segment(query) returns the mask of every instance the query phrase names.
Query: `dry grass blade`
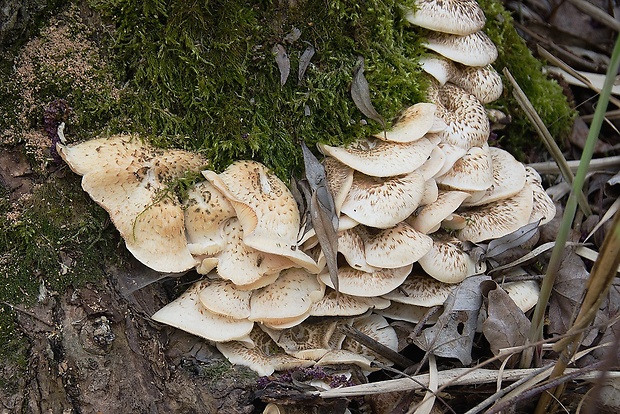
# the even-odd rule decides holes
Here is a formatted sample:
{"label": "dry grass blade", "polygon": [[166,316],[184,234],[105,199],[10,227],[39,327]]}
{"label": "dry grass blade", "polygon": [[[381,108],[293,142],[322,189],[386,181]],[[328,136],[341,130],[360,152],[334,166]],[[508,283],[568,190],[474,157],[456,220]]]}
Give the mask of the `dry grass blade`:
{"label": "dry grass blade", "polygon": [[620,33],[620,22],[618,21],[598,7],[586,1],[582,0],[569,0],[567,1],[576,7],[576,8],[589,15],[601,23],[614,30]]}
{"label": "dry grass blade", "polygon": [[613,217],[613,216],[620,208],[620,198],[617,198],[600,220],[597,224],[591,231],[585,239],[583,243],[587,242],[590,237],[602,226],[609,220]]}
{"label": "dry grass blade", "polygon": [[[551,155],[558,165],[562,175],[565,181],[572,184],[574,180],[574,175],[568,166],[567,162],[560,149],[531,103],[510,72],[505,68],[503,72],[510,82],[513,87],[513,94],[528,118],[532,123]],[[590,216],[592,213],[587,200],[580,188],[578,198],[579,206],[586,216]]]}
{"label": "dry grass blade", "polygon": [[[589,169],[590,172],[597,171],[602,171],[610,169],[616,169],[620,167],[620,156],[612,156],[608,157],[595,159],[590,162]],[[537,170],[541,175],[546,174],[556,174],[560,172],[557,163],[553,161],[548,162],[532,163],[527,165]],[[568,168],[574,173],[577,169],[580,161],[576,160],[567,161]]]}
{"label": "dry grass blade", "polygon": [[[593,262],[597,262],[599,255],[599,253],[591,249],[584,246],[580,246],[575,249],[575,254],[576,254],[584,258]],[[620,273],[620,265],[617,270],[618,273]]]}

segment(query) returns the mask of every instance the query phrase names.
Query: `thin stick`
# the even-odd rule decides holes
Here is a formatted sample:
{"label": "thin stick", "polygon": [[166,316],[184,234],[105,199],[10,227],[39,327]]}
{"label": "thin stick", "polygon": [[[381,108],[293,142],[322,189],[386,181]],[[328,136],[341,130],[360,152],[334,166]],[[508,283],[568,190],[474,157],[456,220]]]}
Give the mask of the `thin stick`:
{"label": "thin stick", "polygon": [[[620,156],[609,156],[611,157],[599,158],[591,160],[589,171],[602,171],[611,168],[616,168],[620,166]],[[537,170],[541,174],[556,174],[560,172],[557,163],[554,161],[547,161],[549,162],[531,163],[527,165]],[[573,173],[576,172],[579,165],[579,160],[566,161],[568,166]]]}
{"label": "thin stick", "polygon": [[582,0],[567,0],[578,9],[587,14],[597,20],[601,23],[618,32],[620,32],[620,22],[619,22],[601,9],[594,5],[586,1]]}
{"label": "thin stick", "polygon": [[342,333],[374,351],[391,361],[398,366],[402,368],[406,368],[415,364],[414,362],[397,352],[382,344],[360,331],[347,325],[340,325],[338,328]]}

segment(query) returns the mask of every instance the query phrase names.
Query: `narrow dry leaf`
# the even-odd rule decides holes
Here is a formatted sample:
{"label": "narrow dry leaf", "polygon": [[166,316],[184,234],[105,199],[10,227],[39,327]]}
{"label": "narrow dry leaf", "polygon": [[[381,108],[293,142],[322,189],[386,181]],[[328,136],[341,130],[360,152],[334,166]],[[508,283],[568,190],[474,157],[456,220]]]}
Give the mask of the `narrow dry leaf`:
{"label": "narrow dry leaf", "polygon": [[576,255],[573,249],[567,249],[564,254],[558,271],[550,301],[549,310],[549,323],[548,332],[551,334],[565,334],[571,326],[573,319],[576,315],[576,309],[580,305],[589,274],[581,258]]}
{"label": "narrow dry leaf", "polygon": [[367,117],[380,123],[385,130],[386,128],[385,121],[372,105],[370,94],[369,85],[364,75],[364,59],[360,56],[358,59],[358,64],[354,70],[351,91],[352,99],[359,110]]}
{"label": "narrow dry leaf", "polygon": [[498,239],[494,239],[488,244],[485,256],[487,258],[493,258],[509,250],[520,246],[532,238],[536,233],[539,227],[540,219],[538,221],[528,224],[509,234]]}
{"label": "narrow dry leaf", "polygon": [[301,83],[305,75],[305,73],[311,61],[311,60],[315,53],[314,47],[310,45],[304,51],[301,56],[299,61],[298,78],[298,82]]}
{"label": "narrow dry leaf", "polygon": [[489,343],[492,353],[497,356],[502,348],[512,347],[524,345],[531,325],[529,320],[504,289],[496,285],[496,288],[489,291],[488,296],[487,317],[482,326],[483,332]]}
{"label": "narrow dry leaf", "polygon": [[471,351],[476,330],[478,315],[482,301],[480,283],[491,278],[485,275],[468,277],[452,291],[444,304],[444,311],[434,326],[423,330],[419,336],[412,339],[417,346],[426,351],[430,351],[437,356],[459,359],[464,366],[472,363]]}
{"label": "narrow dry leaf", "polygon": [[272,49],[278,68],[280,72],[280,80],[281,86],[284,86],[288,78],[290,71],[290,60],[287,53],[285,48],[280,44],[276,44]]}

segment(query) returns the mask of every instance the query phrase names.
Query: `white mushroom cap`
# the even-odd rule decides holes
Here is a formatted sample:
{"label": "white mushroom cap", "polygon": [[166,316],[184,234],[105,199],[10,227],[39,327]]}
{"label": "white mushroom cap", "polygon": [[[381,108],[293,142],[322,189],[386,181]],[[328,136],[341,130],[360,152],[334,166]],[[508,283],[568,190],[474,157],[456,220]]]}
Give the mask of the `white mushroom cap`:
{"label": "white mushroom cap", "polygon": [[[352,327],[392,350],[397,351],[398,345],[398,338],[396,333],[383,316],[376,314],[370,314],[370,315],[362,317],[354,321]],[[363,356],[378,360],[386,364],[391,365],[392,363],[353,339],[347,337],[343,342],[342,349],[351,351]]]}
{"label": "white mushroom cap", "polygon": [[437,133],[440,137],[442,142],[459,146],[465,149],[486,144],[491,131],[489,120],[483,105],[474,95],[451,83],[447,83],[437,89],[429,87],[429,99],[438,104],[436,115],[444,120],[447,125],[445,129]]}
{"label": "white mushroom cap", "polygon": [[458,232],[459,239],[470,241],[475,243],[496,238],[502,237],[517,230],[521,227],[529,223],[529,219],[533,208],[533,192],[531,186],[526,185],[521,191],[514,196],[481,206],[459,210],[459,214],[465,218],[466,224],[464,228]]}
{"label": "white mushroom cap", "polygon": [[426,273],[432,277],[442,282],[454,284],[460,282],[469,276],[476,274],[481,271],[475,260],[466,252],[463,249],[461,241],[454,237],[442,232],[438,232],[431,235],[434,241],[432,249],[418,261]]}
{"label": "white mushroom cap", "polygon": [[322,161],[325,169],[327,181],[329,189],[333,196],[336,213],[339,214],[342,205],[351,187],[353,180],[353,169],[343,164],[334,158],[330,157],[327,157]]}
{"label": "white mushroom cap", "polygon": [[246,245],[258,250],[287,257],[296,263],[312,272],[319,272],[318,265],[297,247],[297,237],[300,225],[300,214],[294,198],[286,185],[273,174],[262,164],[252,161],[237,161],[231,165],[222,173],[218,175],[211,171],[203,171],[203,175],[220,191],[224,194],[234,207],[244,235],[243,240]]}
{"label": "white mushroom cap", "polygon": [[463,206],[473,206],[486,204],[515,195],[525,186],[526,178],[525,167],[519,162],[508,152],[499,148],[489,147],[492,162],[493,174],[493,182],[489,189],[480,192],[480,196],[476,193],[470,199],[463,201]]}
{"label": "white mushroom cap", "polygon": [[152,316],[153,320],[178,328],[190,333],[215,342],[228,341],[234,340],[246,337],[251,331],[253,326],[253,322],[243,319],[236,319],[224,316],[214,314],[203,307],[199,297],[200,291],[209,285],[209,281],[200,281],[191,286],[189,289],[178,298],[161,309]]}
{"label": "white mushroom cap", "polygon": [[441,56],[431,54],[420,59],[420,65],[423,70],[437,80],[441,86],[450,81],[455,76],[456,68],[452,61]]}
{"label": "white mushroom cap", "polygon": [[[380,269],[372,273],[368,273],[354,269],[348,266],[341,266],[338,270],[339,292],[353,296],[368,297],[381,296],[391,291],[401,284],[406,278],[412,268],[412,264],[401,268],[389,269]],[[328,272],[324,271],[319,274],[320,281],[333,289],[334,287],[332,283]]]}
{"label": "white mushroom cap", "polygon": [[413,142],[404,143],[383,141],[375,138],[366,138],[357,141],[345,147],[337,147],[321,144],[317,145],[321,152],[332,157],[358,171],[370,176],[379,177],[393,176],[410,173],[422,165],[427,159],[433,149],[438,144],[439,139],[422,138]]}
{"label": "white mushroom cap", "polygon": [[438,145],[433,149],[426,162],[422,165],[416,170],[418,173],[422,174],[426,181],[436,176],[443,168],[444,164],[446,160],[446,155],[442,149]]}
{"label": "white mushroom cap", "polygon": [[226,316],[236,319],[247,319],[250,315],[250,298],[253,291],[244,291],[237,288],[231,281],[219,279],[209,281],[199,292],[199,298],[202,306],[211,312],[219,315]]}
{"label": "white mushroom cap", "polygon": [[467,153],[467,149],[460,146],[442,142],[437,146],[445,155],[444,162],[441,168],[435,175],[435,177],[441,176],[447,173],[457,161],[461,158]]}
{"label": "white mushroom cap", "polygon": [[509,282],[502,284],[502,288],[506,291],[514,302],[523,312],[526,312],[534,307],[537,303],[540,292],[540,286],[536,281],[532,280],[522,280],[524,281]]}
{"label": "white mushroom cap", "polygon": [[187,236],[189,243],[188,248],[193,255],[213,255],[220,251],[224,248],[225,241],[221,235],[221,231],[223,226],[227,220],[235,216],[235,211],[233,207],[223,195],[212,184],[207,181],[203,181],[194,185],[188,190],[186,203],[184,203],[185,225]]}
{"label": "white mushroom cap", "polygon": [[529,166],[525,168],[527,185],[531,186],[533,193],[533,208],[529,220],[530,223],[541,220],[540,225],[546,224],[554,218],[556,213],[556,207],[552,199],[546,192],[542,186],[542,181],[540,176],[536,170]]}
{"label": "white mushroom cap", "polygon": [[493,183],[493,171],[492,158],[490,152],[489,147],[486,143],[483,147],[471,147],[464,156],[457,161],[448,172],[443,175],[436,178],[437,184],[441,187],[465,191],[484,191],[491,187]]}
{"label": "white mushroom cap", "polygon": [[384,179],[369,176],[356,172],[352,187],[342,207],[342,212],[360,223],[377,228],[389,228],[402,221],[414,212],[423,197],[425,182],[424,177],[416,171],[403,176],[392,177]]}
{"label": "white mushroom cap", "polygon": [[432,239],[424,234],[417,231],[411,226],[405,222],[400,222],[395,226],[388,229],[377,231],[359,226],[357,229],[361,233],[365,254],[366,262],[371,266],[378,268],[396,268],[405,266],[414,263],[431,249],[433,243]]}
{"label": "white mushroom cap", "polygon": [[317,302],[323,297],[325,288],[318,281],[316,276],[309,273],[303,269],[293,268],[283,271],[277,280],[269,285],[254,291],[250,301],[251,314],[250,312],[249,320],[262,322],[271,326],[287,324],[288,321],[295,320],[300,317],[304,319],[308,316],[313,303]]}
{"label": "white mushroom cap", "polygon": [[382,297],[392,301],[405,304],[420,306],[428,308],[434,306],[443,305],[449,294],[451,293],[455,286],[454,284],[448,284],[435,279],[425,274],[413,272],[406,279],[399,287]]}
{"label": "white mushroom cap", "polygon": [[341,292],[338,295],[335,290],[330,289],[321,300],[313,304],[310,313],[311,316],[353,316],[360,315],[371,309],[381,309],[385,308],[391,304],[389,300],[378,297],[361,297],[348,295]]}
{"label": "white mushroom cap", "polygon": [[243,233],[241,227],[237,218],[232,218],[222,227],[222,236],[225,242],[224,249],[217,256],[218,261],[217,272],[223,279],[229,280],[243,290],[251,289],[258,282],[264,277],[269,277],[273,274],[294,266],[294,262],[285,257],[260,251],[246,245],[242,239]]}
{"label": "white mushroom cap", "polygon": [[274,342],[284,350],[288,354],[301,359],[318,361],[325,353],[331,350],[330,341],[338,323],[337,319],[315,319],[311,321],[307,320],[300,324],[291,328],[283,330],[279,330],[271,329],[265,326],[259,327],[268,334]]}
{"label": "white mushroom cap", "polygon": [[379,370],[381,368],[371,365],[372,361],[370,359],[355,352],[339,349],[334,349],[325,354],[316,364],[318,366],[330,366],[332,365],[337,366],[349,364],[359,366],[364,372],[370,372]]}
{"label": "white mushroom cap", "polygon": [[396,121],[390,130],[374,135],[377,138],[388,141],[403,143],[413,142],[422,138],[433,126],[435,118],[436,105],[432,103],[417,103],[405,110]]}
{"label": "white mushroom cap", "polygon": [[412,24],[435,31],[463,35],[470,34],[482,30],[486,21],[484,13],[478,4],[475,0],[445,0],[441,1],[431,0],[415,0],[415,10],[408,10],[405,18]]}
{"label": "white mushroom cap", "polygon": [[439,189],[436,180],[432,178],[425,181],[424,192],[421,200],[420,201],[420,205],[423,206],[430,204],[436,201],[439,195]]}
{"label": "white mushroom cap", "polygon": [[[422,306],[397,302],[392,302],[392,304],[386,309],[377,310],[376,313],[386,318],[413,323],[418,323],[423,319],[429,308]],[[434,314],[428,319],[427,323],[432,324],[436,323],[438,319],[438,314]]]}
{"label": "white mushroom cap", "polygon": [[249,367],[261,376],[271,375],[274,371],[289,370],[298,367],[306,367],[314,365],[314,361],[299,359],[286,354],[266,333],[256,326],[249,334],[254,346],[250,348],[241,342],[235,341],[230,342],[216,343],[218,349],[231,363]]}
{"label": "white mushroom cap", "polygon": [[364,247],[364,241],[359,231],[359,226],[354,227],[354,228],[344,231],[338,233],[338,252],[342,254],[350,267],[365,272],[371,273],[377,270],[377,266],[372,266],[367,263]]}
{"label": "white mushroom cap", "polygon": [[422,233],[428,234],[436,230],[440,226],[441,222],[447,218],[460,207],[463,201],[469,197],[469,193],[461,191],[454,191],[440,190],[436,201],[430,204],[424,206],[417,212],[406,220],[413,228]]}
{"label": "white mushroom cap", "polygon": [[459,35],[434,32],[430,33],[425,44],[426,47],[453,61],[461,63],[468,66],[485,66],[494,62],[498,56],[498,52],[494,44],[488,36],[483,31],[479,31],[466,35]]}

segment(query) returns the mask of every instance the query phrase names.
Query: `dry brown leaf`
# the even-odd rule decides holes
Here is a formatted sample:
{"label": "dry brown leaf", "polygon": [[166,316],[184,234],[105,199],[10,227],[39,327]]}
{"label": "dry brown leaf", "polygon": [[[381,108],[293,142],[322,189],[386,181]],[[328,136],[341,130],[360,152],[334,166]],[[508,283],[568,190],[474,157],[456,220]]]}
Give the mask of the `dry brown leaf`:
{"label": "dry brown leaf", "polygon": [[419,336],[412,339],[417,346],[426,351],[430,351],[437,356],[459,359],[464,366],[472,363],[471,351],[476,330],[478,314],[482,303],[481,282],[491,279],[484,274],[467,278],[456,287],[444,302],[444,311],[435,325],[423,330]]}
{"label": "dry brown leaf", "polygon": [[500,349],[524,345],[531,324],[529,320],[504,289],[497,285],[496,288],[489,291],[488,294],[487,317],[482,326],[483,332],[489,343],[494,356],[499,354]]}

